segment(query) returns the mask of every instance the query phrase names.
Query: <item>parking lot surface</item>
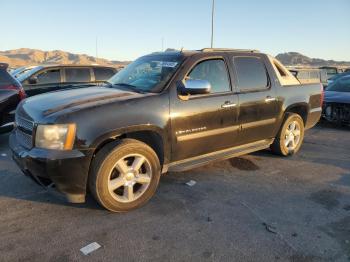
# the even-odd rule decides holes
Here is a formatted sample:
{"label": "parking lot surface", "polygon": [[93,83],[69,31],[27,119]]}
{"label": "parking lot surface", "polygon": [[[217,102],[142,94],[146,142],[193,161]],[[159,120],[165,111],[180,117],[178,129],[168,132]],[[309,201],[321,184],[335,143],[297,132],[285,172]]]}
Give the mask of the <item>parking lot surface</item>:
{"label": "parking lot surface", "polygon": [[[186,172],[168,174],[162,178],[158,192],[147,205],[130,213],[114,214],[102,209],[89,197],[87,204],[75,205],[68,204],[55,195],[38,186],[22,175],[11,159],[6,135],[0,135],[0,261],[206,261],[350,261],[350,128],[337,128],[324,124],[307,131],[304,144],[298,155],[290,158],[283,158],[272,155],[268,150],[241,157],[215,163]],[[79,249],[93,242],[97,242],[102,247],[86,256]],[[191,180],[197,181],[193,187],[184,184]]]}

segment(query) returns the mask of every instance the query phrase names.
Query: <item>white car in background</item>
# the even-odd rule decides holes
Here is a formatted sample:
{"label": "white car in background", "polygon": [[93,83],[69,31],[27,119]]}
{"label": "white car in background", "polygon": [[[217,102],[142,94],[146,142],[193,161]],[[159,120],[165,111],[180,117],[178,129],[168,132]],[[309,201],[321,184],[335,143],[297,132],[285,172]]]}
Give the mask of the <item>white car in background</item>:
{"label": "white car in background", "polygon": [[24,67],[20,67],[11,71],[10,73],[13,77],[17,78],[21,75],[38,66],[22,66]]}

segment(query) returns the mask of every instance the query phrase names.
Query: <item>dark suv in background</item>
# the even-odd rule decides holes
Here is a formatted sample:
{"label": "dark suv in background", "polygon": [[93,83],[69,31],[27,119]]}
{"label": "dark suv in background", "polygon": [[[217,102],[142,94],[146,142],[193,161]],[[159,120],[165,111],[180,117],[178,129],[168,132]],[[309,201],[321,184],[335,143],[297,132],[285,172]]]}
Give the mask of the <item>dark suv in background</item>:
{"label": "dark suv in background", "polygon": [[8,64],[0,63],[0,133],[7,131],[9,127],[7,125],[8,123],[13,122],[16,107],[20,101],[26,97],[26,95],[20,83],[13,77],[7,72]]}
{"label": "dark suv in background", "polygon": [[103,83],[113,76],[117,71],[117,69],[110,67],[91,65],[44,65],[35,67],[21,75],[17,78],[22,84],[27,96],[31,96],[52,91],[58,91],[64,89],[68,89],[82,87],[86,85]]}

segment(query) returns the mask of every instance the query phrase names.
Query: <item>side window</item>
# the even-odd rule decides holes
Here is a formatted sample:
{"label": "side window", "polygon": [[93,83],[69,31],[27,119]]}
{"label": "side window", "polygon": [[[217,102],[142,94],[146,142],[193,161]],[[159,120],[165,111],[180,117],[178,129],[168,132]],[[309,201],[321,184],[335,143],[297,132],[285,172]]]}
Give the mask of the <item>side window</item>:
{"label": "side window", "polygon": [[53,69],[51,70],[47,70],[38,74],[37,77],[37,84],[45,84],[56,83],[60,83],[61,81],[60,69]]}
{"label": "side window", "polygon": [[234,64],[237,74],[239,91],[260,90],[258,89],[264,90],[268,88],[269,84],[268,78],[265,66],[263,62],[260,58],[256,57],[234,57]]}
{"label": "side window", "polygon": [[66,78],[66,82],[89,82],[91,81],[90,70],[89,68],[66,68],[65,71]]}
{"label": "side window", "polygon": [[227,69],[224,61],[220,59],[214,59],[212,60],[208,60],[201,62],[195,66],[189,74],[187,78],[195,80],[206,80],[210,82],[212,88],[211,93],[227,92],[231,90],[229,80]]}
{"label": "side window", "polygon": [[317,79],[319,79],[320,78],[319,73],[318,71],[311,71],[310,74],[310,78]]}
{"label": "side window", "polygon": [[94,68],[94,73],[96,82],[97,81],[105,81],[112,77],[115,74],[113,70],[112,69],[104,68]]}

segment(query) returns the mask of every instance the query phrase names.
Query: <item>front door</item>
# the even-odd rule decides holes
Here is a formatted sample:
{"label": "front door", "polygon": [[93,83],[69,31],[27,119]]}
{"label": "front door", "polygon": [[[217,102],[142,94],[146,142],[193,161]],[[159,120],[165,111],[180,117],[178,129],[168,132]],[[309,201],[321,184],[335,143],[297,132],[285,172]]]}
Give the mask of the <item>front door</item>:
{"label": "front door", "polygon": [[182,81],[189,79],[206,80],[210,82],[212,88],[210,94],[202,95],[195,95],[182,98],[174,93],[171,99],[170,112],[171,120],[173,161],[182,160],[231,147],[237,140],[237,136],[239,129],[237,121],[238,96],[233,93],[231,87],[231,83],[226,62],[224,57],[214,57],[209,59],[201,60],[194,59],[186,69],[187,73]]}
{"label": "front door", "polygon": [[51,68],[49,69],[45,69],[37,73],[37,74],[32,77],[36,79],[36,83],[29,83],[29,80],[26,80],[26,81],[23,85],[25,91],[27,95],[28,96],[32,96],[48,92],[60,90],[61,80],[61,70],[58,68]]}

